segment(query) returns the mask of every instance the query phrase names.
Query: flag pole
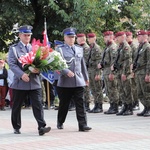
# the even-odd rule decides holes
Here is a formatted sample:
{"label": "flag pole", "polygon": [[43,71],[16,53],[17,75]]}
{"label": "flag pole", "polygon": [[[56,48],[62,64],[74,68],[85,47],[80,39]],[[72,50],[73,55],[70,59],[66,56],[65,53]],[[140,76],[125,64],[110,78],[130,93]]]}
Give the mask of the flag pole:
{"label": "flag pole", "polygon": [[[47,89],[46,87],[47,93],[47,100],[48,110],[50,107],[50,89],[51,91],[49,84],[49,83],[46,79],[46,81],[47,85],[46,83],[47,87],[46,85]],[[44,19],[44,26],[45,34],[47,34],[47,27],[46,16]]]}

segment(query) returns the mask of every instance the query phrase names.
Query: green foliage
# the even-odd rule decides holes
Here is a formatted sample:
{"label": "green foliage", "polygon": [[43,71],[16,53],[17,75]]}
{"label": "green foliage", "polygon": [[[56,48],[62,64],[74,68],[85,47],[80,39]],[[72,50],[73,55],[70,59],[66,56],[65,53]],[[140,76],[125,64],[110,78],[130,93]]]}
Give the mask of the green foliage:
{"label": "green foliage", "polygon": [[134,32],[138,29],[150,29],[150,5],[149,0],[121,0],[123,1],[117,0],[43,0],[8,0],[10,1],[0,0],[0,43],[1,51],[7,51],[10,44],[16,42],[16,37],[14,37],[18,35],[11,32],[14,24],[18,23],[20,27],[20,25],[29,24],[33,26],[33,38],[39,39],[43,39],[42,33],[44,29],[44,18],[47,17],[47,28],[49,40],[53,42],[53,40],[57,39],[59,40],[63,40],[62,36],[62,32],[64,28],[69,27],[76,27],[78,32],[84,32],[86,33],[91,32],[95,32],[98,37],[98,41],[102,46],[103,42],[102,32],[108,30],[112,30],[116,32],[120,30],[130,30]]}

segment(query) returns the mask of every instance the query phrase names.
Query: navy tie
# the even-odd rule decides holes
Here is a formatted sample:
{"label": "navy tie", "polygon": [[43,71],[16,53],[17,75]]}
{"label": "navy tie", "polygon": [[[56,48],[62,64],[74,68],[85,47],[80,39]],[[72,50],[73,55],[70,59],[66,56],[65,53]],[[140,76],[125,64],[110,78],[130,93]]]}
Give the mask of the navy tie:
{"label": "navy tie", "polygon": [[25,48],[28,54],[29,50],[27,46],[26,45]]}
{"label": "navy tie", "polygon": [[71,48],[75,55],[75,51],[74,47],[71,47]]}

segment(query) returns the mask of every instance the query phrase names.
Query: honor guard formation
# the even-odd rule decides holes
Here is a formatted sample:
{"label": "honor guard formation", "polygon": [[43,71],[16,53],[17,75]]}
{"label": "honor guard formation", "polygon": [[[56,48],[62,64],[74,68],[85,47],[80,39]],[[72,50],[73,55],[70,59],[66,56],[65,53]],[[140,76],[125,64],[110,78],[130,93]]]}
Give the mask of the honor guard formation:
{"label": "honor guard formation", "polygon": [[[63,41],[54,40],[54,50],[60,53],[61,57],[66,61],[68,68],[59,71],[54,71],[54,82],[50,83],[45,79],[41,77],[39,69],[35,68],[32,69],[30,74],[27,74],[23,69],[22,65],[19,61],[19,58],[32,50],[31,39],[33,26],[25,25],[18,29],[19,42],[10,46],[7,60],[0,60],[0,110],[2,111],[7,110],[7,107],[11,108],[11,122],[14,130],[14,134],[21,134],[21,110],[25,108],[32,108],[35,120],[37,121],[37,131],[40,136],[48,132],[52,129],[47,124],[44,118],[44,109],[49,109],[49,102],[47,94],[49,91],[50,95],[50,108],[53,109],[58,110],[56,126],[60,130],[65,129],[65,122],[68,112],[75,110],[78,127],[78,131],[84,132],[92,130],[92,127],[88,126],[87,113],[93,114],[96,113],[102,113],[105,115],[111,115],[122,116],[133,115],[146,117],[150,117],[150,31],[140,30],[136,32],[136,38],[133,38],[133,33],[129,31],[119,31],[115,33],[112,31],[104,31],[103,36],[105,46],[104,48],[98,44],[98,36],[95,32],[87,33],[78,33],[76,28],[69,27],[63,30]],[[140,113],[135,113],[134,110],[140,110],[139,104],[141,103],[144,108]],[[104,110],[105,103],[110,103],[108,110]],[[107,96],[107,102],[105,100]]]}

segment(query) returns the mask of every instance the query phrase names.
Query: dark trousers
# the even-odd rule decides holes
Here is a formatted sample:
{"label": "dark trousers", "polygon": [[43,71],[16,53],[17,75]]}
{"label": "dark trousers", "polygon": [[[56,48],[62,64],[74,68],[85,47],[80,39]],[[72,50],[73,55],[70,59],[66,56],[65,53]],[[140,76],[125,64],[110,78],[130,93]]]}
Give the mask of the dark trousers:
{"label": "dark trousers", "polygon": [[38,129],[42,128],[40,127],[45,127],[46,125],[45,121],[44,120],[44,115],[42,103],[42,89],[30,90],[19,90],[13,89],[13,104],[11,118],[12,124],[14,129],[20,129],[21,127],[21,108],[24,101],[24,97],[26,97],[26,95],[29,95],[32,105],[32,108],[34,116],[38,124]]}
{"label": "dark trousers", "polygon": [[87,121],[85,108],[83,100],[84,88],[85,87],[81,87],[69,88],[57,87],[58,95],[58,96],[60,100],[59,104],[58,117],[57,115],[58,122],[63,123],[64,123],[67,115],[70,102],[73,96],[74,103],[75,101],[76,111],[76,116],[78,121],[79,127],[79,128],[87,125]]}

